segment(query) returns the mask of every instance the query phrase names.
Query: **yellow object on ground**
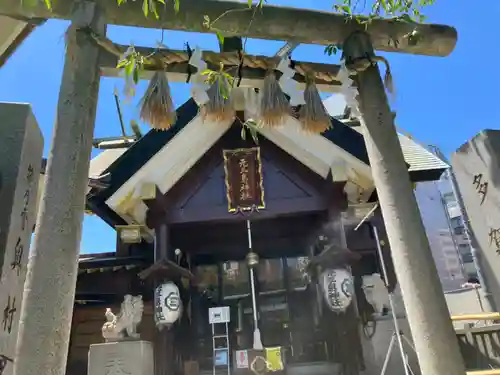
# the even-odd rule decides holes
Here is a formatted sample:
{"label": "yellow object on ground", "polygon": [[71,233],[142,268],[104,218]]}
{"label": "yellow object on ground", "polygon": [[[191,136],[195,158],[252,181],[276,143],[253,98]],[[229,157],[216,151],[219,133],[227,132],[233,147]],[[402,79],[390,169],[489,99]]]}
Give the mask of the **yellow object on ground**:
{"label": "yellow object on ground", "polygon": [[268,368],[268,370],[273,372],[277,371],[281,371],[285,368],[284,367],[281,354],[281,347],[272,347],[268,348],[265,348],[266,356],[266,360]]}

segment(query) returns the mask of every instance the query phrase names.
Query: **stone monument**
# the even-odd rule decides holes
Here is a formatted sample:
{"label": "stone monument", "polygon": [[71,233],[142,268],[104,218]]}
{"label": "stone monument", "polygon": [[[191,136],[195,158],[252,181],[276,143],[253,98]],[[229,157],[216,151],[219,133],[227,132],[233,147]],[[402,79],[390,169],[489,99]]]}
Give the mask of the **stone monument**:
{"label": "stone monument", "polygon": [[474,235],[473,244],[477,261],[480,268],[482,279],[482,289],[485,293],[490,305],[486,309],[496,311],[500,308],[500,275],[498,271],[500,264],[500,131],[487,129],[482,131],[458,149],[451,157],[452,167],[469,221],[468,228]]}
{"label": "stone monument", "polygon": [[39,127],[32,113],[30,105],[14,103],[0,103],[0,240],[0,307],[3,311],[0,333],[0,375],[12,374],[14,364],[20,313],[31,239],[36,219],[36,209],[43,149],[43,138]]}
{"label": "stone monument", "polygon": [[104,314],[107,321],[103,324],[102,333],[105,343],[90,345],[88,361],[88,375],[154,375],[154,361],[153,346],[151,342],[141,340],[137,328],[142,319],[143,309],[143,303],[142,296],[138,296],[126,295],[121,305],[121,310],[116,316],[109,307],[106,309]]}

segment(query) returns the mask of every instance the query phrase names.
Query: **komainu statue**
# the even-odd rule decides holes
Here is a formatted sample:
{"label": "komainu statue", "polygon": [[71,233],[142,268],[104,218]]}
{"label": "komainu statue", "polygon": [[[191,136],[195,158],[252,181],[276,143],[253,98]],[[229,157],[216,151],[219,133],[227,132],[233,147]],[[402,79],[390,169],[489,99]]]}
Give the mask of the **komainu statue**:
{"label": "komainu statue", "polygon": [[120,341],[130,339],[139,339],[140,336],[137,332],[137,326],[141,323],[144,306],[142,296],[125,295],[124,300],[121,305],[121,310],[116,316],[109,307],[106,309],[105,314],[107,321],[102,328],[102,335],[106,342]]}

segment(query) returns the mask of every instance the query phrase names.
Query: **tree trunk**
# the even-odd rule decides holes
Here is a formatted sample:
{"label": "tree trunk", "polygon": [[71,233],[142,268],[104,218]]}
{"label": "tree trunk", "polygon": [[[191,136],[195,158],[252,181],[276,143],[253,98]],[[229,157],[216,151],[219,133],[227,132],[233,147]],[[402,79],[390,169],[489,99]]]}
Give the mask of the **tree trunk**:
{"label": "tree trunk", "polygon": [[[407,315],[422,373],[426,375],[458,375],[465,374],[465,369],[440,282],[413,191],[399,141],[377,65],[371,65],[364,71],[358,73],[356,77],[359,90],[358,102],[362,116],[362,122],[367,150],[389,241],[391,246],[395,269],[401,288]],[[374,55],[368,35],[362,33],[355,33],[344,42],[344,52],[347,65],[357,59],[364,59]]]}
{"label": "tree trunk", "polygon": [[83,1],[77,5],[72,24],[67,35],[67,48],[53,137],[48,162],[45,185],[35,232],[34,244],[30,254],[20,319],[19,339],[14,365],[14,373],[18,375],[64,375],[66,365],[78,268],[78,261],[91,149],[99,87],[99,48],[77,29],[91,25],[94,30],[105,34],[106,25],[94,3]]}

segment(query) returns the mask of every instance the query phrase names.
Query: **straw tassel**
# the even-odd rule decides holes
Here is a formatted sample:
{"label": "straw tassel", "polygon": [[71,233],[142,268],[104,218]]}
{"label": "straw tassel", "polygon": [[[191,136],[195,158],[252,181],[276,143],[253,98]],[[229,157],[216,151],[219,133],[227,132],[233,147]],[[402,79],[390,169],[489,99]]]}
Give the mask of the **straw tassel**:
{"label": "straw tassel", "polygon": [[274,70],[268,71],[264,80],[263,87],[261,91],[260,110],[260,117],[259,122],[261,126],[274,127],[280,126],[284,124],[288,117],[292,115],[292,111],[288,100],[282,90],[276,78]]}
{"label": "straw tassel", "polygon": [[140,102],[140,116],[141,120],[150,125],[153,129],[160,130],[167,130],[176,123],[177,117],[171,94],[169,85],[166,73],[162,71],[157,71],[153,76],[145,93]]}
{"label": "straw tassel", "polygon": [[308,76],[306,79],[306,87],[304,91],[304,98],[305,104],[301,106],[299,113],[299,120],[302,124],[304,131],[312,133],[322,133],[331,127],[331,119],[324,106],[314,81],[312,77]]}
{"label": "straw tassel", "polygon": [[205,104],[201,106],[201,114],[203,118],[215,122],[225,122],[235,118],[235,111],[233,107],[228,88],[230,86],[227,78],[222,75],[218,75],[213,83],[207,91],[209,101]]}
{"label": "straw tassel", "polygon": [[381,56],[376,56],[375,55],[374,60],[378,62],[382,62],[385,66],[384,85],[388,92],[393,96],[395,95],[395,92],[393,79],[389,63],[387,59]]}

